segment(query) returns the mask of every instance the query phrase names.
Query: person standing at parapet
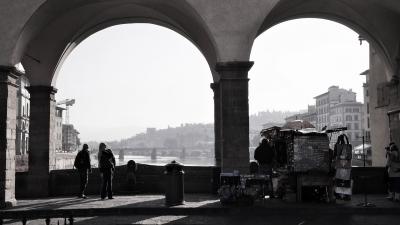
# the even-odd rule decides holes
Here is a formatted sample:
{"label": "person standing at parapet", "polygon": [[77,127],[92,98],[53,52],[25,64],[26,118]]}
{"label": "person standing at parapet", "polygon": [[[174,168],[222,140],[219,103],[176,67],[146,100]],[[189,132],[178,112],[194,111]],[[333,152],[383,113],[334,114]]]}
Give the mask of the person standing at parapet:
{"label": "person standing at parapet", "polygon": [[388,168],[389,184],[389,199],[392,200],[399,202],[400,200],[400,156],[398,147],[392,142],[389,146],[387,153],[388,162],[387,164]]}
{"label": "person standing at parapet", "polygon": [[98,161],[99,159],[99,169],[101,174],[102,180],[101,195],[101,199],[103,200],[105,199],[107,194],[108,199],[113,199],[112,188],[112,180],[115,167],[116,163],[114,155],[111,150],[111,149],[106,148],[108,147],[103,143],[102,142],[99,146]]}
{"label": "person standing at parapet", "polygon": [[81,151],[79,151],[75,159],[74,163],[74,167],[77,168],[80,176],[80,188],[79,192],[78,197],[83,198],[87,198],[85,194],[85,191],[87,186],[88,180],[88,175],[90,171],[91,173],[91,162],[90,157],[89,148],[87,144],[84,144]]}
{"label": "person standing at parapet", "polygon": [[259,171],[263,174],[267,175],[272,176],[273,166],[275,158],[275,149],[273,148],[273,144],[270,137],[268,135],[264,140],[263,138],[261,142],[259,145],[255,150],[254,155],[254,159],[258,162],[259,166]]}

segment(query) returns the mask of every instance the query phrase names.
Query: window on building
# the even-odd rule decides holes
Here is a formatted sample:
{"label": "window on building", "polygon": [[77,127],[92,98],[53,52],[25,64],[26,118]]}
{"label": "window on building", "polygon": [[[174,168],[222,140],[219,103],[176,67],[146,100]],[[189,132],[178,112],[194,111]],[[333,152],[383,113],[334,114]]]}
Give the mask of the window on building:
{"label": "window on building", "polygon": [[367,103],[367,114],[369,114],[369,103]]}
{"label": "window on building", "polygon": [[359,112],[359,108],[353,108],[353,112]]}
{"label": "window on building", "polygon": [[368,116],[367,121],[367,128],[370,128],[370,118]]}
{"label": "window on building", "polygon": [[354,120],[357,121],[358,121],[358,115],[354,115]]}
{"label": "window on building", "polygon": [[354,129],[357,130],[359,129],[359,124],[358,123],[354,123]]}
{"label": "window on building", "polygon": [[351,115],[347,115],[346,117],[346,121],[352,121],[352,116]]}
{"label": "window on building", "polygon": [[351,126],[352,128],[351,123],[347,123],[346,126],[348,130],[351,130]]}
{"label": "window on building", "polygon": [[346,107],[345,112],[352,112],[351,108],[347,108]]}

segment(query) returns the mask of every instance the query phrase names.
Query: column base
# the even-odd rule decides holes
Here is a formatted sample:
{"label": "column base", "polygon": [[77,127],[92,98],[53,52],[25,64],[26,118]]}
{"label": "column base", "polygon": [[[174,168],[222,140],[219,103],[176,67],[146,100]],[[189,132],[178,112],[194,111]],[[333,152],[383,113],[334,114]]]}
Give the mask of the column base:
{"label": "column base", "polygon": [[10,199],[4,202],[1,202],[0,204],[0,208],[3,209],[11,208],[17,205],[17,201],[14,197],[14,199]]}
{"label": "column base", "polygon": [[29,175],[27,180],[28,180],[27,184],[29,185],[26,189],[30,196],[28,197],[37,198],[48,197],[50,196],[49,185],[49,176],[41,176]]}

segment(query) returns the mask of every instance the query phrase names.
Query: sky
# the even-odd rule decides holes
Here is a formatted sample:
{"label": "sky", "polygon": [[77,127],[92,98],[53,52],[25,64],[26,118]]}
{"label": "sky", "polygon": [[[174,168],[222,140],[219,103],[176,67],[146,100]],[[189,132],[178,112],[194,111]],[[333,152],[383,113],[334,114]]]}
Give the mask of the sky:
{"label": "sky", "polygon": [[[108,141],[131,137],[138,133],[143,132],[149,127],[160,129],[177,126],[187,123],[213,123],[213,93],[210,87],[212,76],[207,63],[200,51],[184,37],[166,28],[149,24],[125,24],[111,27],[93,34],[75,48],[62,65],[56,84],[58,91],[56,97],[57,101],[65,99],[76,99],[76,104],[70,108],[70,121],[78,129],[82,141]],[[329,86],[336,85],[356,92],[358,100],[362,102],[362,84],[365,78],[359,74],[368,68],[368,44],[359,45],[357,34],[345,26],[330,21],[313,19],[301,19],[283,23],[271,28],[259,36],[254,43],[251,58],[255,63],[249,74],[249,100],[250,114],[268,110],[288,110],[295,111],[307,108],[307,104],[314,104],[313,97],[327,91]]]}

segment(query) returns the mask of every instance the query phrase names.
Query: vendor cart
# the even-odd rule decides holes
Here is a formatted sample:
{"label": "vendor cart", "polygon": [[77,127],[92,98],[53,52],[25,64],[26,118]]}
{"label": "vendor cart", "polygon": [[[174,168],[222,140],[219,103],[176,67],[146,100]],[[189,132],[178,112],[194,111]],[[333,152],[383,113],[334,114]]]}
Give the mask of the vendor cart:
{"label": "vendor cart", "polygon": [[328,201],[328,202],[332,200],[332,188],[333,186],[332,177],[330,173],[331,157],[329,146],[329,138],[326,132],[317,132],[315,129],[309,128],[299,130],[289,129],[281,129],[277,127],[273,127],[268,129],[264,129],[261,133],[262,136],[272,139],[275,146],[276,152],[277,165],[281,168],[285,168],[287,172],[290,182],[285,182],[292,187],[290,188],[279,188],[286,190],[293,190],[296,194],[296,201],[303,201],[302,194],[303,187],[313,187],[318,193],[320,200]]}

